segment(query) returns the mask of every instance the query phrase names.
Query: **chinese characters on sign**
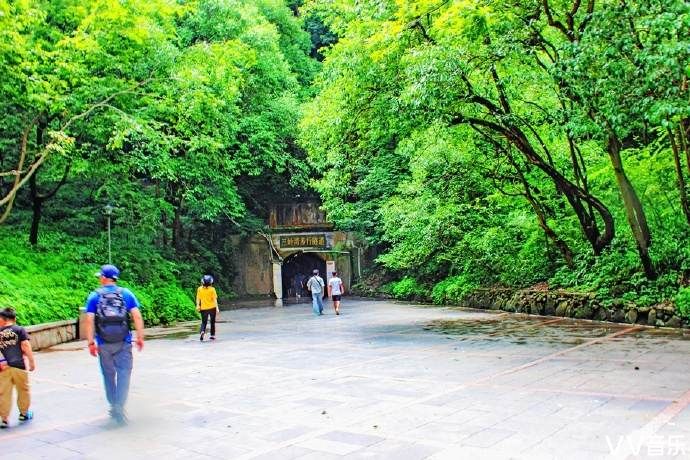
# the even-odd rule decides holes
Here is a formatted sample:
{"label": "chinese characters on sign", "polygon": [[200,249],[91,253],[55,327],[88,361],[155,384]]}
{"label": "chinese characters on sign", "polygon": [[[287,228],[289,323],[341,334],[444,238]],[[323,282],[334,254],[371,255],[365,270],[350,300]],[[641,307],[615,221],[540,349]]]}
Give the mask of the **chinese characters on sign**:
{"label": "chinese characters on sign", "polygon": [[325,234],[311,234],[307,235],[300,235],[280,236],[280,248],[302,248],[306,247],[325,248],[327,240]]}

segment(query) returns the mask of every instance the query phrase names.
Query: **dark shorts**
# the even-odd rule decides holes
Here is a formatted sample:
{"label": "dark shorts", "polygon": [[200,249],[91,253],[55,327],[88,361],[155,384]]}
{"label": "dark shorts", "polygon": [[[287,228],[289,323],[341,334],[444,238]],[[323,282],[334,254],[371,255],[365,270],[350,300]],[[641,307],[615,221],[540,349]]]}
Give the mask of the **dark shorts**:
{"label": "dark shorts", "polygon": [[335,301],[340,301],[341,299],[341,295],[332,295],[332,300]]}

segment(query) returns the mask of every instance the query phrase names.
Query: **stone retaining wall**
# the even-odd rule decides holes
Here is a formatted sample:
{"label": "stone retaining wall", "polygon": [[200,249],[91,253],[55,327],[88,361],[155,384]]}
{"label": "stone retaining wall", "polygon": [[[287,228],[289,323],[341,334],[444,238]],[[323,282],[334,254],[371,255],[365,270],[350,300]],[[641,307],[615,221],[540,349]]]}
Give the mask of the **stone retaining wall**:
{"label": "stone retaining wall", "polygon": [[485,309],[494,309],[513,312],[596,320],[655,326],[678,327],[689,327],[688,322],[676,315],[675,307],[671,304],[661,304],[650,307],[637,307],[633,303],[615,302],[610,306],[605,306],[592,294],[561,291],[496,289],[479,289],[468,296],[463,305],[469,307]]}
{"label": "stone retaining wall", "polygon": [[44,349],[55,345],[71,341],[77,338],[77,319],[42,324],[25,327],[30,336],[31,345],[34,350]]}

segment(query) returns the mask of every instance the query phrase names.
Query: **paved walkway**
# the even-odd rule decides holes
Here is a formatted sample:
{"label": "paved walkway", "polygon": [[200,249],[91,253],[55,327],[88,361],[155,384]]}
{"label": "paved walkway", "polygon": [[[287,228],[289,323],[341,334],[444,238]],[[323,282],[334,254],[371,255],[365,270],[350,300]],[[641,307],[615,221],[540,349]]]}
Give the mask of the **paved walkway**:
{"label": "paved walkway", "polygon": [[199,343],[197,335],[147,341],[144,353],[135,353],[135,367],[129,407],[130,425],[115,427],[108,421],[97,363],[85,350],[41,352],[37,358],[39,369],[33,376],[35,420],[0,433],[0,458],[48,458],[52,460],[85,458],[150,459],[373,459],[488,459],[690,458],[690,340],[681,333],[617,325],[500,313],[345,300],[341,316],[312,317],[309,305],[229,311],[222,314],[230,322],[219,325],[219,341]]}

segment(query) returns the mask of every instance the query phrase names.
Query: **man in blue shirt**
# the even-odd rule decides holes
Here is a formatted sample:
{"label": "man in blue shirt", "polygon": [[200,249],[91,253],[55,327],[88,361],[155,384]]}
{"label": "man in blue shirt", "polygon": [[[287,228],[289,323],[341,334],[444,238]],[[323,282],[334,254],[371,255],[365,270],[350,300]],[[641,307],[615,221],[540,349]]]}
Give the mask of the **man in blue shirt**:
{"label": "man in blue shirt", "polygon": [[120,272],[114,265],[103,265],[97,275],[100,280],[101,288],[91,293],[86,302],[86,333],[89,351],[92,356],[98,356],[104,383],[106,397],[110,405],[110,416],[119,423],[126,423],[124,408],[127,399],[132,368],[132,335],[129,329],[129,318],[133,320],[135,328],[137,350],[142,351],[144,342],[143,321],[139,308],[139,302],[131,291],[116,285]]}

